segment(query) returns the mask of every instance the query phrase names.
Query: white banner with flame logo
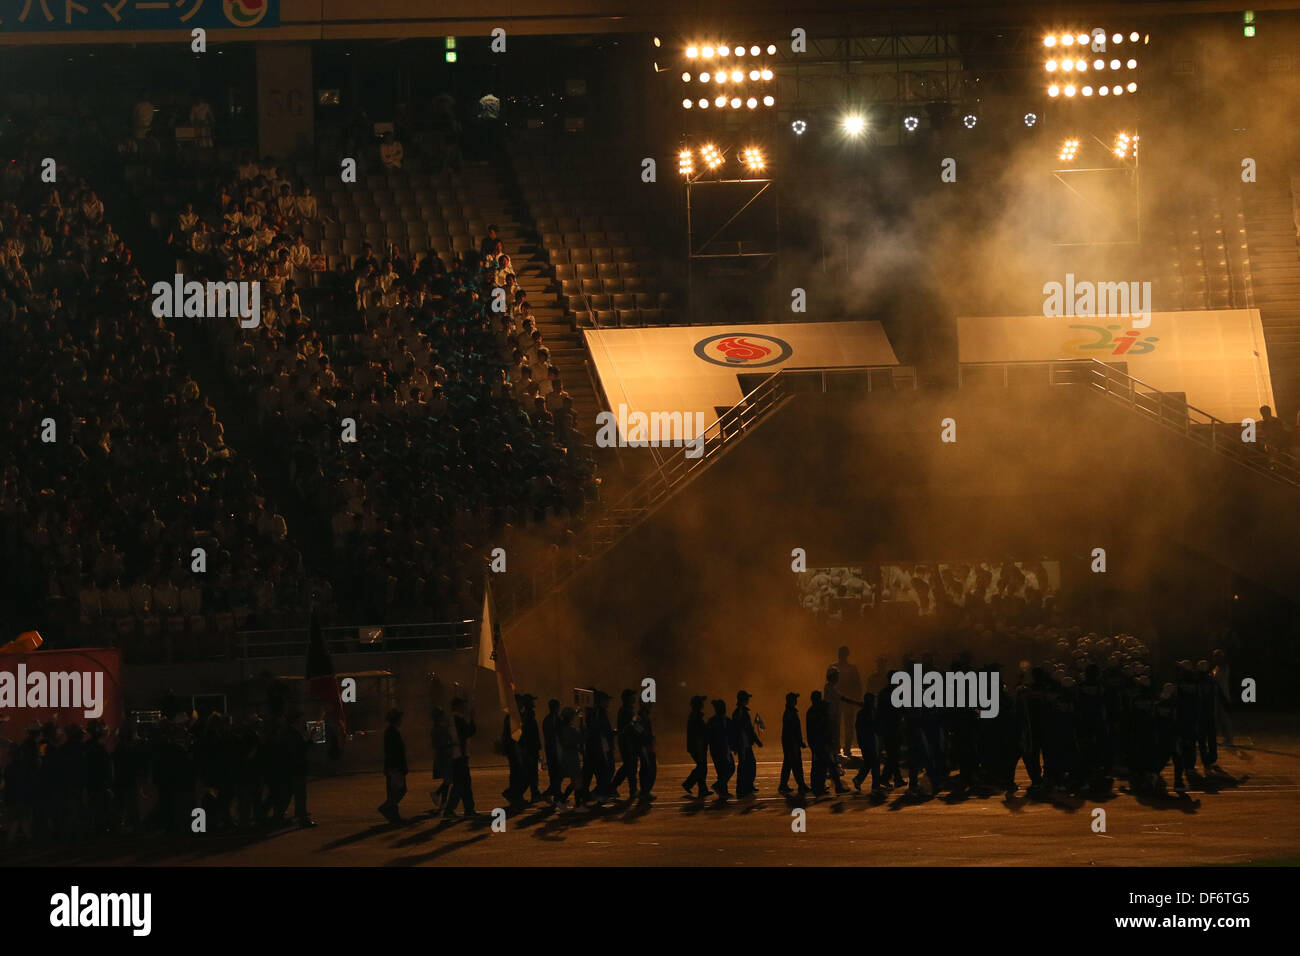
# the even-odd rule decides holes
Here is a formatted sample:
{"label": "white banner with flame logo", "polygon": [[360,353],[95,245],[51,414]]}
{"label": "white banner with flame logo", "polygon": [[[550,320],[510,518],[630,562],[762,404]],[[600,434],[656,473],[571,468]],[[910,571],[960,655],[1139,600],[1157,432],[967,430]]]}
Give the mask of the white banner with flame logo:
{"label": "white banner with flame logo", "polygon": [[1044,361],[1089,358],[1109,363],[1127,362],[1129,374],[1159,391],[1185,393],[1189,404],[1228,422],[1258,417],[1260,406],[1274,404],[1262,326],[1258,310],[1226,310],[1220,311],[1152,312],[1150,326],[1135,330],[1127,319],[1113,317],[1045,316],[958,317],[959,360],[963,363]]}
{"label": "white banner with flame logo", "polygon": [[744,373],[771,374],[783,368],[897,366],[899,362],[879,322],[857,321],[591,330],[586,333],[599,381],[610,407],[624,405],[633,413],[702,413],[709,426],[716,421],[718,409],[731,407],[743,397],[737,375]]}

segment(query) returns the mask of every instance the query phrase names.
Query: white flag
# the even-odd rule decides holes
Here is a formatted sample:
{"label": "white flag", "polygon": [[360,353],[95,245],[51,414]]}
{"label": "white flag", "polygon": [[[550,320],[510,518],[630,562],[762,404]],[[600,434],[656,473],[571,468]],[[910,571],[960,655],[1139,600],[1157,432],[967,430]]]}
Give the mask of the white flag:
{"label": "white flag", "polygon": [[485,588],[479,644],[478,665],[496,671],[496,651],[493,633],[493,622],[491,612],[490,590]]}

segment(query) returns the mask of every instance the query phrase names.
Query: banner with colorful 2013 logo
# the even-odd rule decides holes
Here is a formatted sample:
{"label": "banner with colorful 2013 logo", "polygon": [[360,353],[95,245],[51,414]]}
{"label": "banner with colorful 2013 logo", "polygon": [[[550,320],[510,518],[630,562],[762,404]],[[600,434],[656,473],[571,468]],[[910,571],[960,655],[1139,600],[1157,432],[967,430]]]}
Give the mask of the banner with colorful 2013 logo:
{"label": "banner with colorful 2013 logo", "polygon": [[191,30],[199,27],[210,30],[276,27],[280,21],[280,0],[83,0],[0,0],[0,33],[141,30]]}

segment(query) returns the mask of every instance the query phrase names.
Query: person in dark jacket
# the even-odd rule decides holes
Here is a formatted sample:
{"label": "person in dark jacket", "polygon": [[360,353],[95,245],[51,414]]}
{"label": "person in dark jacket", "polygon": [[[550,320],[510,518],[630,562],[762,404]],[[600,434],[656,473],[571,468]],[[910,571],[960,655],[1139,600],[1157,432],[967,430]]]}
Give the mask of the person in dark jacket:
{"label": "person in dark jacket", "polygon": [[394,708],[387,714],[387,726],[384,736],[384,770],[386,781],[386,800],[378,807],[378,811],[393,824],[403,823],[397,808],[406,791],[406,776],[408,772],[405,746],[400,730],[403,712]]}
{"label": "person in dark jacket", "polygon": [[452,784],[455,746],[452,735],[452,728],[442,707],[434,707],[431,715],[432,719],[431,738],[434,756],[432,776],[441,783],[431,796],[436,810],[441,811],[446,805]]}
{"label": "person in dark jacket", "polygon": [[900,762],[902,741],[901,713],[893,704],[891,692],[891,679],[894,672],[890,671],[886,673],[886,680],[876,698],[877,706],[875,717],[875,724],[883,750],[881,758],[883,786],[897,788],[904,785]]}
{"label": "person in dark jacket", "polygon": [[[606,693],[597,689],[594,693],[594,705],[588,712],[586,731],[586,750],[579,798],[583,803],[593,796],[597,804],[609,800],[611,788],[614,732],[609,720],[608,705],[611,697]],[[589,788],[594,777],[595,783],[594,794]]]}
{"label": "person in dark jacket", "polygon": [[806,728],[808,745],[811,753],[811,789],[815,796],[827,795],[826,782],[828,777],[833,780],[837,794],[846,792],[847,788],[843,786],[831,749],[832,743],[830,716],[821,691],[813,691],[810,697],[810,706],[806,714]]}
{"label": "person in dark jacket", "polygon": [[311,739],[302,713],[296,711],[290,715],[285,734],[285,750],[288,772],[293,799],[295,823],[300,827],[307,828],[316,826],[308,810],[307,785]]}
{"label": "person in dark jacket", "polygon": [[800,795],[808,791],[804,776],[801,751],[807,747],[803,737],[801,721],[797,707],[798,693],[790,692],[786,694],[786,705],[783,715],[781,740],[782,744],[783,760],[778,791],[783,794],[790,794],[789,782],[792,774]]}
{"label": "person in dark jacket", "polygon": [[457,805],[463,803],[465,817],[476,816],[469,765],[468,740],[478,732],[473,711],[463,698],[455,698],[451,703],[454,731],[455,753],[452,785],[447,805],[442,815],[449,817],[453,816]]}
{"label": "person in dark jacket", "polygon": [[862,757],[861,767],[852,781],[855,789],[860,790],[869,772],[871,779],[871,788],[873,793],[878,794],[885,792],[880,780],[880,763],[876,745],[874,720],[875,710],[875,694],[867,693],[857,710],[854,723],[854,736],[858,743]]}
{"label": "person in dark jacket", "polygon": [[726,714],[726,701],[716,698],[712,703],[715,713],[706,726],[708,749],[714,764],[716,779],[711,789],[720,797],[724,799],[731,797],[727,784],[735,772],[735,765],[732,755],[731,747],[732,735],[729,721]]}
{"label": "person in dark jacket", "polygon": [[112,785],[112,763],[110,755],[103,741],[105,730],[103,723],[96,720],[88,725],[88,738],[85,745],[87,772],[87,807],[90,833],[99,834],[109,830],[110,804],[110,793]]}
{"label": "person in dark jacket", "polygon": [[1217,687],[1211,675],[1211,667],[1208,660],[1197,661],[1195,682],[1197,691],[1196,724],[1196,746],[1205,772],[1220,771],[1217,760],[1217,734],[1215,722]]}
{"label": "person in dark jacket", "polygon": [[635,702],[635,690],[625,689],[620,693],[621,705],[617,713],[615,729],[620,759],[620,765],[610,784],[611,791],[616,795],[620,785],[625,779],[629,785],[629,799],[635,799],[637,795],[637,745],[634,732],[631,728],[636,715]]}
{"label": "person in dark jacket", "polygon": [[[572,708],[564,708],[557,720],[557,736],[558,762],[556,772],[556,793],[553,800],[557,806],[566,805],[569,796],[579,784],[582,771],[581,763],[585,740],[583,732],[577,725],[577,712]],[[569,782],[568,787],[561,792],[559,788],[566,778]]]}
{"label": "person in dark jacket", "polygon": [[701,694],[691,698],[689,714],[687,720],[686,736],[687,750],[695,765],[691,773],[682,784],[683,788],[689,795],[694,787],[698,786],[700,800],[706,796],[708,747],[705,717],[703,711],[703,705],[707,698]]}
{"label": "person in dark jacket", "polygon": [[560,742],[559,736],[560,728],[560,700],[552,698],[548,702],[548,712],[542,723],[542,737],[544,742],[546,766],[548,773],[548,787],[543,795],[554,803],[559,796],[562,780]]}
{"label": "person in dark jacket", "polygon": [[539,789],[539,764],[542,748],[542,742],[535,711],[536,696],[529,694],[522,694],[517,696],[521,725],[521,735],[517,745],[517,753],[520,769],[518,796],[522,799],[526,790],[531,804],[542,798]]}
{"label": "person in dark jacket", "polygon": [[658,799],[653,793],[653,788],[657,778],[657,757],[651,712],[653,703],[642,701],[630,728],[636,750],[637,769],[641,786],[639,792],[641,802],[650,802]]}
{"label": "person in dark jacket", "polygon": [[737,795],[741,797],[752,796],[758,789],[755,784],[757,771],[754,747],[763,745],[755,729],[748,705],[751,695],[746,691],[742,690],[737,693],[737,705],[732,716],[732,748],[737,755]]}

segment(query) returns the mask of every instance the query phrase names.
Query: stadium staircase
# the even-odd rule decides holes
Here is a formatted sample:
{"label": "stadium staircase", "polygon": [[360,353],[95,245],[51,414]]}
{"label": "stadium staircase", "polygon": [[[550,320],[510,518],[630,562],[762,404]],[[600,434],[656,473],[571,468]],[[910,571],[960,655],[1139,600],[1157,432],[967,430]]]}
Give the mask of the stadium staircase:
{"label": "stadium staircase", "polygon": [[1260,310],[1277,412],[1290,425],[1300,407],[1300,250],[1297,245],[1297,227],[1293,187],[1285,178],[1265,177],[1260,182],[1241,186],[1245,208],[1245,235],[1249,250],[1250,284],[1254,307]]}
{"label": "stadium staircase", "polygon": [[[867,391],[916,389],[920,386],[914,369],[904,367],[846,369],[807,369],[780,371],[755,383],[756,375],[741,384],[753,386],[743,398],[709,427],[702,454],[695,458],[687,457],[685,449],[676,449],[621,498],[608,505],[566,553],[542,576],[514,577],[514,585],[498,592],[497,603],[505,620],[519,615],[557,588],[582,567],[602,556],[741,441],[801,392]],[[1188,404],[1178,396],[1158,391],[1120,369],[1095,360],[1051,362],[970,364],[959,367],[960,388],[1005,387],[1036,384],[1084,389],[1125,407],[1138,416],[1185,436],[1187,441],[1235,462],[1238,466],[1300,491],[1300,462],[1288,455],[1268,456],[1256,447],[1241,442],[1241,424],[1225,422]]]}
{"label": "stadium staircase", "polygon": [[958,377],[960,387],[1001,386],[1044,382],[1052,386],[1081,387],[1126,406],[1136,414],[1183,435],[1190,441],[1234,461],[1242,467],[1300,491],[1300,461],[1288,454],[1267,455],[1259,446],[1242,442],[1242,424],[1223,421],[1187,403],[1181,396],[1160,391],[1112,365],[1091,359],[1074,361],[1007,363],[972,363],[960,366]]}
{"label": "stadium staircase", "polygon": [[686,454],[691,449],[677,448],[655,459],[644,477],[619,497],[608,502],[579,538],[547,567],[545,575],[513,576],[513,584],[495,591],[497,605],[506,620],[520,614],[560,586],[579,569],[604,554],[718,460],[801,391],[840,391],[851,378],[865,391],[916,389],[919,382],[914,368],[895,367],[840,369],[803,369],[779,372],[769,376],[741,376],[742,384],[751,390],[706,429],[703,447],[696,456]]}

